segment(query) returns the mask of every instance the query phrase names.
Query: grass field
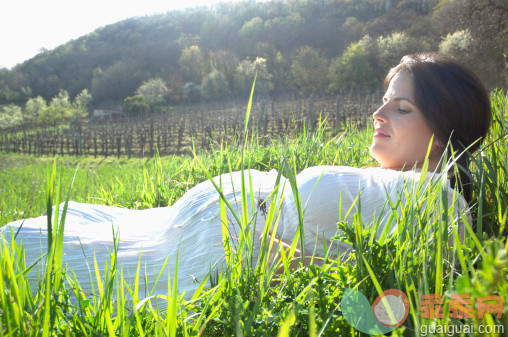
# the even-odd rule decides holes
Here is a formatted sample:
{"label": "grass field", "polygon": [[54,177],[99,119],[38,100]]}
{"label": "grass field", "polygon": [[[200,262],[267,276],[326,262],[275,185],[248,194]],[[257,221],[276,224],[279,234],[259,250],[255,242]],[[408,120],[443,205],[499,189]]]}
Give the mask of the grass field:
{"label": "grass field", "polygon": [[[109,267],[95,266],[108,276],[97,297],[87,298],[64,282],[67,273],[61,269],[61,238],[55,233],[53,250],[49,251],[40,289],[30,289],[25,273],[33,261],[23,261],[22,249],[14,244],[3,245],[0,260],[0,336],[36,335],[123,336],[220,336],[227,335],[250,336],[352,336],[360,334],[345,321],[340,301],[346,288],[357,288],[372,302],[382,290],[395,288],[407,293],[411,307],[408,319],[392,335],[424,335],[423,327],[430,325],[472,326],[477,331],[482,326],[508,326],[508,248],[506,229],[508,210],[508,141],[508,94],[492,93],[494,117],[491,133],[472,165],[475,204],[472,211],[472,222],[467,224],[466,239],[461,243],[453,231],[450,245],[443,229],[452,226],[440,199],[441,184],[421,196],[416,203],[392,215],[398,229],[394,236],[375,241],[375,230],[363,229],[360,215],[351,223],[340,224],[343,233],[340,239],[352,243],[354,250],[349,263],[329,258],[322,265],[300,266],[292,270],[287,269],[287,262],[294,252],[266,244],[266,248],[278,251],[279,257],[272,262],[265,255],[255,266],[232,260],[213,289],[198,291],[190,302],[175,292],[174,283],[168,286],[167,307],[155,310],[149,301],[138,300],[135,288],[132,302],[126,302],[123,295],[118,302],[111,301],[114,281],[123,290],[120,274],[114,270],[114,253]],[[56,175],[51,179],[53,158],[0,154],[0,226],[16,219],[38,216],[45,212],[48,196],[64,201],[74,173],[75,178],[70,195],[71,200],[140,209],[171,205],[187,190],[211,176],[248,167],[265,171],[279,169],[284,158],[299,172],[306,167],[324,164],[361,167],[374,164],[368,153],[372,129],[357,130],[351,126],[334,138],[322,127],[311,134],[301,134],[297,139],[282,139],[270,148],[264,148],[253,135],[245,144],[225,145],[192,158],[175,156],[149,159],[100,159],[73,157],[56,158]],[[433,320],[421,318],[419,302],[423,294],[440,293],[448,304],[453,294],[470,294],[473,299],[494,295],[503,296],[504,305],[502,318],[487,313],[481,319],[475,309],[474,319],[451,319],[447,309],[444,317]],[[425,234],[408,235],[417,222],[421,233],[434,232],[430,242]],[[275,269],[282,265],[283,273],[275,274]],[[503,335],[494,332],[485,336]],[[242,221],[244,229],[250,225]]]}

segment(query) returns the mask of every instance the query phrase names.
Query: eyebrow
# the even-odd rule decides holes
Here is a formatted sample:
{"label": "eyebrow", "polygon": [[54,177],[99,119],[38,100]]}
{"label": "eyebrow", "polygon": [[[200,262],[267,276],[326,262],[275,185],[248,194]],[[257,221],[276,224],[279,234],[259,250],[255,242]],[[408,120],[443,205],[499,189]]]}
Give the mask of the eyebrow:
{"label": "eyebrow", "polygon": [[394,101],[400,101],[404,100],[407,101],[413,105],[415,105],[413,101],[412,102],[409,98],[401,97],[398,97],[394,98]]}
{"label": "eyebrow", "polygon": [[[397,97],[393,99],[393,100],[397,102],[400,101],[406,101],[410,103],[415,106],[416,106],[414,102],[408,98],[404,97]],[[385,96],[382,98],[385,99]]]}

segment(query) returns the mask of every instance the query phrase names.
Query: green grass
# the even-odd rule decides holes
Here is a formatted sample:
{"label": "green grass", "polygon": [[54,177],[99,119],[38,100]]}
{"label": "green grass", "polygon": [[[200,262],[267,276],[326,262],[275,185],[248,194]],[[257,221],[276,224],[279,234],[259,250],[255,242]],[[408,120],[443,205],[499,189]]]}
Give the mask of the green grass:
{"label": "green grass", "polygon": [[[118,206],[135,209],[141,209],[171,205],[190,188],[207,179],[207,174],[214,176],[227,172],[230,168],[238,171],[242,165],[242,151],[244,151],[244,165],[260,170],[266,171],[279,168],[284,156],[285,148],[291,148],[295,153],[298,171],[310,166],[325,164],[334,165],[361,166],[374,164],[368,153],[368,146],[370,142],[370,130],[359,131],[348,125],[345,131],[332,139],[322,127],[313,135],[302,134],[299,138],[285,141],[281,140],[271,147],[264,147],[254,136],[245,150],[237,144],[212,149],[193,158],[186,156],[172,156],[144,159],[75,157],[71,156],[41,157],[0,153],[0,223],[0,227],[14,220],[41,215],[46,208],[46,193],[43,187],[46,180],[46,167],[56,159],[63,186],[68,186],[76,170],[76,175],[71,196],[74,201]],[[199,165],[198,161],[203,163],[206,170]],[[15,194],[15,198],[10,197]]]}
{"label": "green grass", "polygon": [[[398,288],[408,295],[412,309],[402,328],[395,331],[393,335],[418,335],[421,326],[432,323],[419,316],[419,300],[422,294],[439,293],[448,301],[453,294],[471,294],[473,298],[495,295],[503,296],[505,303],[502,319],[486,313],[484,318],[459,321],[445,317],[434,322],[440,324],[508,324],[508,248],[506,229],[508,210],[508,158],[508,95],[498,92],[492,94],[494,117],[492,131],[472,166],[475,183],[473,197],[478,201],[473,209],[473,223],[468,223],[464,214],[467,231],[465,240],[460,242],[455,230],[449,245],[448,234],[443,229],[451,226],[448,207],[442,195],[446,180],[441,179],[426,190],[419,184],[415,202],[392,214],[390,221],[398,228],[394,235],[375,240],[376,223],[370,228],[364,228],[360,210],[351,223],[338,223],[342,232],[335,239],[350,242],[355,249],[349,258],[356,263],[346,263],[327,256],[321,265],[300,266],[290,270],[288,264],[299,242],[296,236],[290,251],[264,239],[261,256],[254,265],[244,262],[252,257],[252,227],[246,209],[250,202],[246,193],[249,179],[246,174],[242,197],[243,210],[236,218],[242,229],[237,254],[228,254],[228,267],[219,275],[214,275],[215,288],[198,290],[192,300],[186,300],[176,292],[177,269],[171,275],[164,309],[154,309],[151,301],[139,298],[137,286],[131,289],[122,284],[122,270],[116,263],[115,251],[111,251],[111,260],[107,266],[94,266],[99,296],[88,298],[81,292],[71,290],[72,274],[61,268],[61,228],[55,228],[45,267],[40,273],[40,289],[29,289],[26,273],[33,261],[23,261],[23,248],[13,243],[1,245],[0,270],[0,335],[159,336],[346,336],[360,335],[343,319],[340,301],[345,288],[358,288],[372,303],[382,289]],[[275,168],[291,179],[291,172],[299,172],[306,167],[324,164],[361,167],[374,164],[367,151],[373,130],[358,130],[346,126],[346,131],[332,138],[323,126],[311,134],[303,134],[292,140],[280,140],[274,147],[264,148],[255,136],[245,137],[245,144],[231,144],[194,157],[168,157],[149,159],[126,159],[56,158],[56,167],[52,167],[53,159],[0,154],[0,226],[13,220],[42,214],[50,197],[53,203],[67,199],[72,179],[71,200],[135,208],[146,208],[170,205],[194,185],[218,174],[247,167],[266,171]],[[278,206],[274,201],[268,208],[268,217],[277,218]],[[221,203],[221,217],[229,206],[224,199]],[[119,302],[112,301],[114,290]],[[227,233],[224,238],[226,248],[229,239]],[[269,258],[271,252],[277,256],[274,260]],[[279,266],[282,274],[274,274]],[[432,241],[426,236],[432,232]]]}

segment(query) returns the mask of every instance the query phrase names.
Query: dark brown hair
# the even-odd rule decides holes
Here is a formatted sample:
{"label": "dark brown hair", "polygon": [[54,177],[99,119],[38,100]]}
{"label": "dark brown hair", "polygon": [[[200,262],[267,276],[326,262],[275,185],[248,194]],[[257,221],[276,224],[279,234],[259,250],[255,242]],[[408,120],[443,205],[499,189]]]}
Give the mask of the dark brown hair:
{"label": "dark brown hair", "polygon": [[[387,88],[392,78],[400,71],[406,71],[413,80],[415,103],[422,113],[428,125],[435,134],[436,139],[443,145],[450,142],[454,150],[460,154],[466,149],[470,154],[479,148],[489,129],[492,117],[490,106],[489,94],[479,78],[470,70],[453,59],[444,55],[436,53],[419,53],[404,56],[399,64],[390,70],[385,79],[385,88]],[[468,168],[470,159],[468,154],[463,154],[456,163],[462,168],[458,177],[454,175],[450,178],[454,187],[457,183],[460,190],[468,202],[471,198],[470,173]]]}

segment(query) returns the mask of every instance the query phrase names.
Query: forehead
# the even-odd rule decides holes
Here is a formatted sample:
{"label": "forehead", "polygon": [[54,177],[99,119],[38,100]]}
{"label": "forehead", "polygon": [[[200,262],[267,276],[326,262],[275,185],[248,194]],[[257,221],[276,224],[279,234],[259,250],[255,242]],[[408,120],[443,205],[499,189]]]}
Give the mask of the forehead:
{"label": "forehead", "polygon": [[413,101],[414,91],[414,86],[413,81],[409,74],[405,71],[400,71],[394,75],[390,82],[385,95],[387,97],[396,97],[405,98]]}

